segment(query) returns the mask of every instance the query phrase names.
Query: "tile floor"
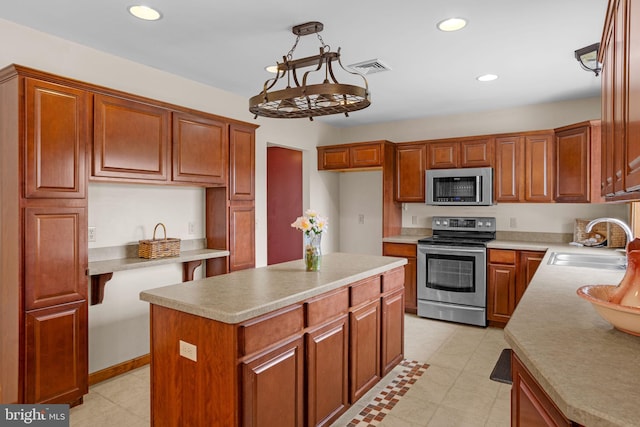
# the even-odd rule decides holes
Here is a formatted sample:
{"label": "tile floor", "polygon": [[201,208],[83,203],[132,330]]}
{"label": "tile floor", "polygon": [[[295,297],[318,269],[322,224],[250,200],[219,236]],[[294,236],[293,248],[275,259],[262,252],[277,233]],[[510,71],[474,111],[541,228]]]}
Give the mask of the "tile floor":
{"label": "tile floor", "polygon": [[[416,427],[420,426],[441,427],[510,426],[510,386],[492,381],[489,376],[503,348],[507,347],[501,329],[476,327],[429,320],[411,315],[405,315],[405,355],[407,359],[431,365],[378,425],[385,427]],[[149,367],[147,366],[92,386],[82,405],[71,409],[71,427],[138,427],[149,426]],[[395,369],[389,375],[331,426],[345,427],[397,373]]]}

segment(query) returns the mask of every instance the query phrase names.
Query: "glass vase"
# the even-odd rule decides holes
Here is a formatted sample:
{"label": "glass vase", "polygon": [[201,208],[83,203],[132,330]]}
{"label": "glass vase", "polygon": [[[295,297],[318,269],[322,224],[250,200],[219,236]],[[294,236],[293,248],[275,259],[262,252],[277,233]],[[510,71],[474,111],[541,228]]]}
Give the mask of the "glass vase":
{"label": "glass vase", "polygon": [[304,239],[305,249],[305,261],[306,271],[319,271],[320,269],[322,257],[321,248],[321,234],[315,234],[313,235],[305,235]]}

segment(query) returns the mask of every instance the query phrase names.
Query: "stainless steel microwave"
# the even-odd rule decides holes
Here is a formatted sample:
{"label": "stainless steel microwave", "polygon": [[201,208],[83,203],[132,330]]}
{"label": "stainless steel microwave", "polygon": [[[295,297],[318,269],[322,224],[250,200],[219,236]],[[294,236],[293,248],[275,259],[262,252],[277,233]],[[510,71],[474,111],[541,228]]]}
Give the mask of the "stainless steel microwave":
{"label": "stainless steel microwave", "polygon": [[494,204],[493,195],[493,168],[487,167],[482,168],[440,169],[432,169],[426,170],[426,183],[425,187],[426,191],[425,199],[427,205],[441,205],[446,206],[457,205],[486,206]]}

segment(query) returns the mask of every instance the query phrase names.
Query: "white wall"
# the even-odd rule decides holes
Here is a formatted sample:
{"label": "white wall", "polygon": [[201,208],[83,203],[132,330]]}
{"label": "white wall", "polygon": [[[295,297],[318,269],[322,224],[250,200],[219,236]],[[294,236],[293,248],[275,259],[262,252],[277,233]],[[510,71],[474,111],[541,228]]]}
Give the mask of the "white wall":
{"label": "white wall", "polygon": [[[52,36],[0,19],[0,39],[6,41],[0,49],[0,68],[13,63],[195,109],[261,125],[256,134],[256,261],[258,266],[266,265],[266,149],[269,143],[302,150],[304,154],[304,208],[311,207],[328,216],[338,225],[338,175],[319,173],[316,169],[316,146],[337,141],[338,131],[317,121],[311,122],[305,119],[281,121],[261,118],[255,121],[249,112],[247,99],[215,88]],[[165,223],[172,237],[195,238],[187,233],[189,219],[196,221],[196,237],[203,235],[203,190],[127,185],[89,184],[89,221],[97,230],[97,240],[91,247],[122,245],[136,241],[143,236],[149,238],[153,226],[160,221]],[[148,306],[138,300],[139,291],[147,288],[180,282],[181,278],[179,266],[167,266],[115,273],[106,286],[104,303],[89,308],[89,323],[90,373],[147,353],[149,349]],[[335,225],[323,241],[323,252],[337,251],[339,245],[339,229]]]}

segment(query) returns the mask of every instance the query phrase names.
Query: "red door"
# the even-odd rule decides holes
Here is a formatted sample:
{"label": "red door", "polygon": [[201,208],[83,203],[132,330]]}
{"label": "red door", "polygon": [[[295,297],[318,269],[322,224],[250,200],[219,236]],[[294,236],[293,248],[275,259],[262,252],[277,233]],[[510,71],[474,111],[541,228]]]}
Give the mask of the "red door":
{"label": "red door", "polygon": [[302,232],[290,226],[297,217],[302,215],[302,152],[279,147],[267,147],[267,261],[269,265],[298,259],[302,259]]}

